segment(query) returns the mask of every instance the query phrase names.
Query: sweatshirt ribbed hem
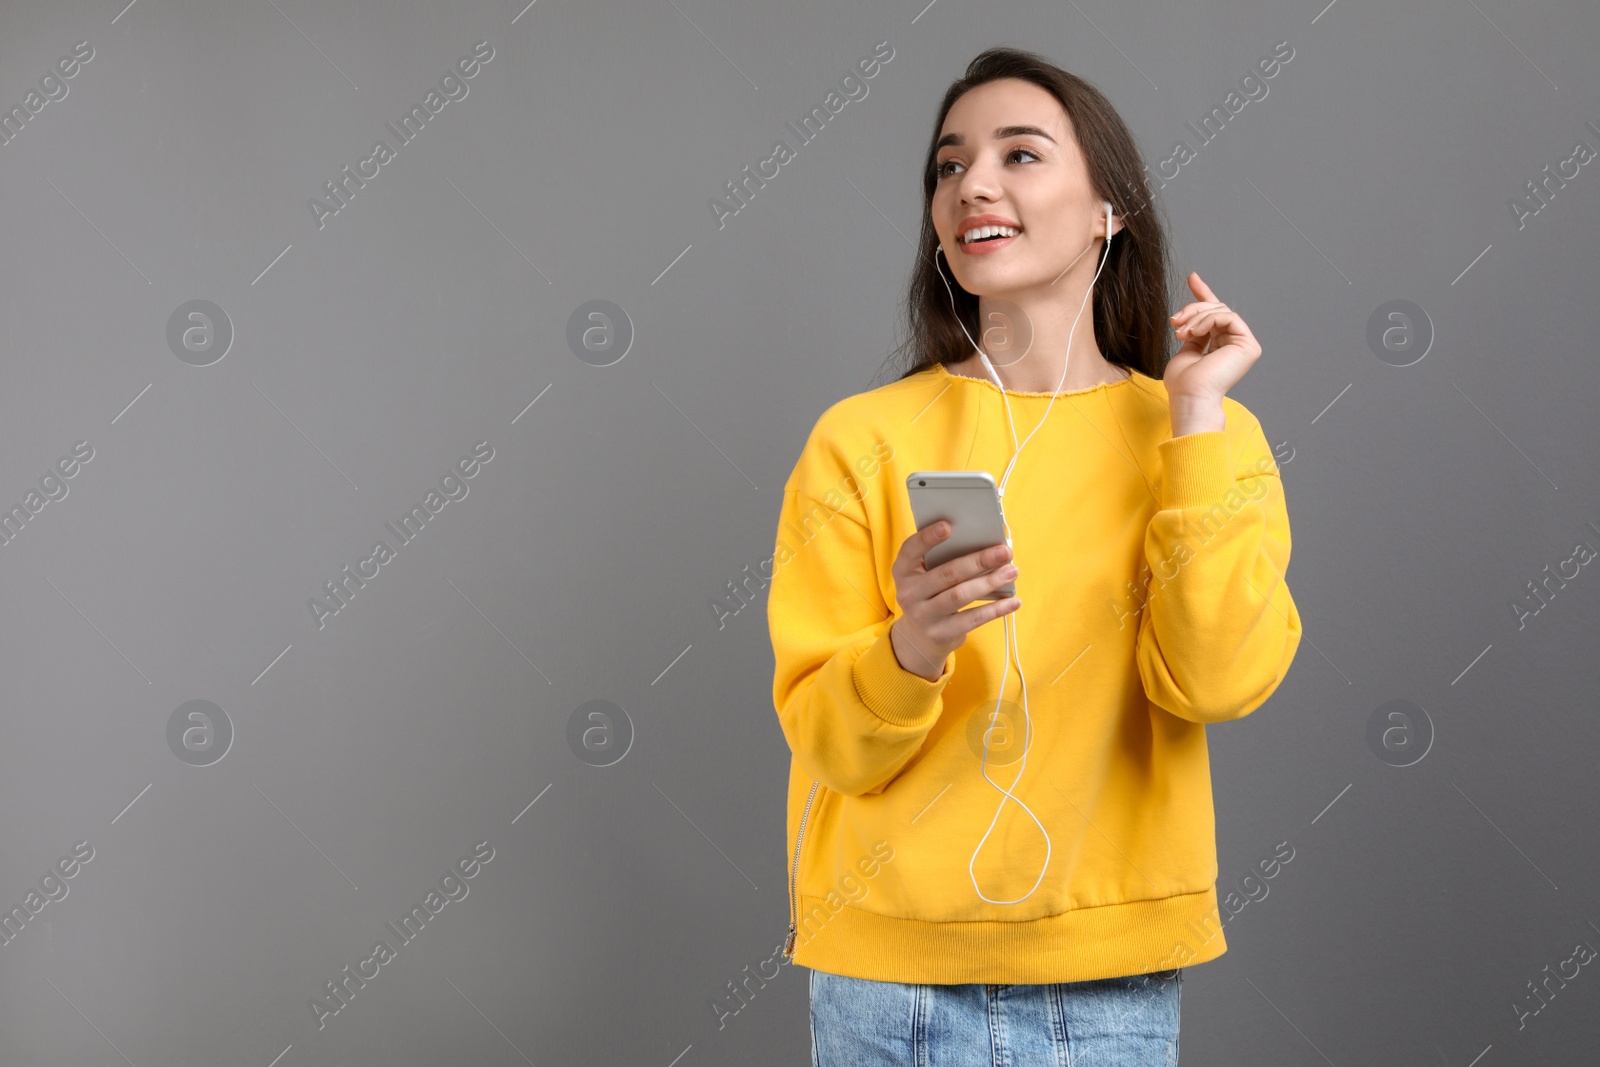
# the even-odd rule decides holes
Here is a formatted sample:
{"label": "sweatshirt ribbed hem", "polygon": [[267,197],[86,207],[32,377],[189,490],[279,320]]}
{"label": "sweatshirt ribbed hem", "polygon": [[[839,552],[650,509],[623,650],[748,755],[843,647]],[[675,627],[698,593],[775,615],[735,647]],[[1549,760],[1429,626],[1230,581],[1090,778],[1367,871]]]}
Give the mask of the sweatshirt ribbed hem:
{"label": "sweatshirt ribbed hem", "polygon": [[933,984],[1000,983],[1010,984],[1070,982],[1142,974],[1202,963],[1219,957],[1227,950],[1214,885],[1203,892],[1080,909],[1030,921],[928,921],[884,916],[844,905],[836,914],[829,911],[826,898],[801,895],[801,928],[793,961],[805,967],[845,976],[884,981]]}
{"label": "sweatshirt ribbed hem", "polygon": [[1171,438],[1159,443],[1157,447],[1163,462],[1162,507],[1168,509],[1220,504],[1228,492],[1235,489],[1236,482],[1229,442],[1225,430],[1188,434]]}
{"label": "sweatshirt ribbed hem", "polygon": [[940,695],[952,676],[955,660],[954,652],[947,656],[938,680],[932,682],[903,668],[893,649],[889,629],[886,628],[879,638],[866,648],[853,664],[852,673],[858,696],[868,709],[890,724],[898,726],[921,726],[938,711]]}

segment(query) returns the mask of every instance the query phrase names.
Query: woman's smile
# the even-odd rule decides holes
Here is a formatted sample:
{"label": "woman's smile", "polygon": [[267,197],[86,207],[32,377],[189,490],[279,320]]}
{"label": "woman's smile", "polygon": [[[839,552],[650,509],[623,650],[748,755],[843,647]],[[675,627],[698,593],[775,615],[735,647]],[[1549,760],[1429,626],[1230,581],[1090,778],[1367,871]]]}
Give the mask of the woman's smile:
{"label": "woman's smile", "polygon": [[1022,227],[1010,218],[992,214],[969,216],[961,222],[957,229],[956,244],[966,254],[987,254],[1011,243],[1022,233]]}
{"label": "woman's smile", "polygon": [[981,238],[968,241],[958,241],[958,247],[965,253],[969,255],[983,255],[992,253],[1012,243],[1020,237],[1019,233],[1013,236],[1000,235],[989,238]]}

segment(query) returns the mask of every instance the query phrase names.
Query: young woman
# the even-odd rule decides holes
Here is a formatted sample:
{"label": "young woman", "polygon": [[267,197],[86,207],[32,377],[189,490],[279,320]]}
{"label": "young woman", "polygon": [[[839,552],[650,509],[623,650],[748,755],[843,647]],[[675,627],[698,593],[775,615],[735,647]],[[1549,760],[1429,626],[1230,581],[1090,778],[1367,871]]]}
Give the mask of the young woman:
{"label": "young woman", "polygon": [[[1096,1067],[1177,1063],[1182,971],[1224,953],[1205,724],[1238,719],[1260,706],[1282,681],[1299,644],[1301,621],[1285,581],[1291,539],[1280,476],[1258,419],[1227,394],[1262,352],[1244,321],[1192,273],[1193,300],[1169,317],[1165,243],[1132,136],[1105,98],[1086,82],[1025,51],[983,52],[945,95],[927,156],[922,230],[908,306],[915,364],[894,383],[838,401],[819,418],[785,487],[769,600],[775,707],[792,755],[788,808],[791,925],[784,955],[809,969],[814,1065],[1088,1063]],[[905,476],[929,470],[989,471],[1000,485],[1008,541],[928,569],[923,556],[950,533],[946,522],[915,529]]]}

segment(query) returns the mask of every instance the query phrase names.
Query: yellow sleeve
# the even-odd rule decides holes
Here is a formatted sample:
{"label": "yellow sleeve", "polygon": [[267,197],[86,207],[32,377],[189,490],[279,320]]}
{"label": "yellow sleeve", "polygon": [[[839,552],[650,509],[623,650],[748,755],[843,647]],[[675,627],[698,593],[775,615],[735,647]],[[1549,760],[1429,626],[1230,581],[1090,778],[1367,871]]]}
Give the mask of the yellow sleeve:
{"label": "yellow sleeve", "polygon": [[785,738],[802,769],[829,789],[851,797],[880,792],[918,751],[942,710],[942,694],[954,667],[954,652],[947,657],[940,678],[933,683],[900,667],[888,631],[898,612],[881,595],[870,528],[852,514],[834,510],[794,489],[785,489],[767,608],[775,662],[773,700]]}
{"label": "yellow sleeve", "polygon": [[1137,639],[1136,664],[1147,696],[1155,705],[1189,721],[1205,723],[1241,719],[1262,704],[1281,683],[1298,648],[1302,623],[1286,581],[1291,539],[1282,480],[1259,423],[1253,419],[1238,444],[1242,461],[1235,467],[1234,445],[1226,431],[1195,433],[1167,439],[1157,446],[1163,462],[1161,508],[1149,522],[1144,545],[1149,584]]}

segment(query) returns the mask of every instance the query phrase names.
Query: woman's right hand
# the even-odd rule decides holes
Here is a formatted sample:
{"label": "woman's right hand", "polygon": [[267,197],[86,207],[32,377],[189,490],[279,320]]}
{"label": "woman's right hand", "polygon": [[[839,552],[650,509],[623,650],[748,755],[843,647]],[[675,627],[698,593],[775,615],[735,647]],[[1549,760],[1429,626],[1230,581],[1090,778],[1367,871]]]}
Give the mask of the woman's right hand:
{"label": "woman's right hand", "polygon": [[939,520],[914,533],[903,542],[892,568],[896,594],[902,614],[890,627],[891,642],[901,667],[930,681],[937,681],[949,654],[963,645],[969,631],[1021,607],[1017,597],[997,599],[963,611],[965,606],[982,595],[1003,586],[1018,575],[1017,567],[1007,564],[1013,555],[1008,545],[1000,544],[971,552],[928,570],[924,561],[925,554],[951,534],[949,521]]}

